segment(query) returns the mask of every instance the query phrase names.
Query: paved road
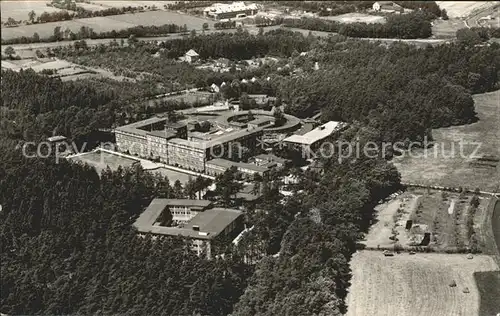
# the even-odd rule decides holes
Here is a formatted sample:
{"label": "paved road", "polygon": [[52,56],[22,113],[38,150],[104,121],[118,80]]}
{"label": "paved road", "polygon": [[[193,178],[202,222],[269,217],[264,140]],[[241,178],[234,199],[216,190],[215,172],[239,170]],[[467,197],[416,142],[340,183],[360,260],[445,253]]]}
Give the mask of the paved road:
{"label": "paved road", "polygon": [[467,18],[464,22],[465,24],[468,28],[475,27],[481,27],[480,20],[483,16],[484,17],[491,15],[499,8],[494,8],[490,6],[489,7],[485,7],[481,8],[474,12],[469,16]]}

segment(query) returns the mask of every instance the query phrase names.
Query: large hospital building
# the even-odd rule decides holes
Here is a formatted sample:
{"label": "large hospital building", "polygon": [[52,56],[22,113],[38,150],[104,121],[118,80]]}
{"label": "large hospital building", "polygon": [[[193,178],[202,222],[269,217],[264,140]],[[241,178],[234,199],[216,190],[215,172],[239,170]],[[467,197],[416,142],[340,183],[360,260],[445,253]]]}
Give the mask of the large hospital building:
{"label": "large hospital building", "polygon": [[157,159],[170,165],[205,173],[207,161],[217,158],[225,158],[232,148],[232,144],[236,143],[240,146],[253,150],[257,147],[257,139],[263,135],[263,127],[255,126],[249,126],[243,129],[239,129],[231,127],[211,133],[205,133],[193,132],[188,135],[188,124],[184,122],[169,122],[167,118],[158,116],[141,121],[115,128],[116,143],[119,151],[150,159]]}

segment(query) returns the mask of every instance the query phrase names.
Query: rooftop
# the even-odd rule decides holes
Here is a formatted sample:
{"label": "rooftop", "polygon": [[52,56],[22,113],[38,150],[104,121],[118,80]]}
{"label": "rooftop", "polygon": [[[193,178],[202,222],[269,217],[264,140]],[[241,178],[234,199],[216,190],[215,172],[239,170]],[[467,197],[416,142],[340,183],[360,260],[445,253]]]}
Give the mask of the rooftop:
{"label": "rooftop", "polygon": [[230,167],[234,166],[238,168],[242,168],[251,170],[255,172],[265,172],[269,169],[268,168],[262,167],[254,164],[239,162],[234,162],[229,160],[217,158],[209,161],[206,163],[213,165],[223,167],[227,169],[232,168]]}
{"label": "rooftop", "polygon": [[285,163],[287,160],[287,159],[279,157],[273,154],[260,154],[254,157],[256,159],[265,160],[271,162]]}
{"label": "rooftop", "polygon": [[[173,236],[180,236],[198,239],[212,239],[218,235],[229,225],[239,217],[242,213],[239,211],[231,209],[215,208],[199,213],[194,217],[183,227],[153,226],[154,222],[157,219],[150,220],[148,224],[140,225],[136,222],[134,225],[139,232]],[[194,226],[198,226],[199,230],[194,230]],[[149,207],[141,216],[148,211]],[[150,219],[153,216],[149,216]]]}
{"label": "rooftop", "polygon": [[204,12],[209,12],[218,14],[221,13],[226,13],[235,11],[248,10],[256,10],[258,9],[257,5],[252,3],[247,5],[243,2],[232,2],[234,3],[228,4],[216,3],[211,6],[204,9]]}
{"label": "rooftop", "polygon": [[166,126],[175,129],[180,128],[187,125],[186,121],[169,122],[167,117],[164,117],[157,115],[150,118],[132,123],[122,126],[116,128],[116,130],[122,131],[138,135],[144,136],[151,132],[141,129],[146,126],[156,124],[161,122],[165,122]]}
{"label": "rooftop", "polygon": [[195,51],[192,49],[189,50],[189,51],[184,54],[187,56],[195,57],[200,55]]}
{"label": "rooftop", "polygon": [[292,135],[288,137],[283,140],[285,142],[300,143],[298,144],[311,145],[327,137],[344,127],[345,123],[333,121],[330,121],[302,135]]}
{"label": "rooftop", "polygon": [[46,139],[50,142],[54,142],[61,141],[68,139],[64,136],[59,135],[57,136],[53,136]]}
{"label": "rooftop", "polygon": [[174,138],[177,134],[176,132],[170,131],[166,130],[168,131],[160,130],[162,131],[157,131],[147,132],[148,135],[150,135],[158,137],[170,139],[168,138]]}
{"label": "rooftop", "polygon": [[145,136],[148,132],[139,128],[142,127],[149,125],[155,124],[167,120],[167,118],[155,116],[152,117],[147,119],[122,126],[116,128],[116,130],[122,131],[126,132]]}
{"label": "rooftop", "polygon": [[161,214],[168,206],[184,206],[196,208],[204,208],[210,206],[212,202],[205,200],[177,199],[153,199],[152,201],[143,213],[139,217],[135,222],[134,226],[140,229],[140,227],[145,227],[153,225],[156,220]]}

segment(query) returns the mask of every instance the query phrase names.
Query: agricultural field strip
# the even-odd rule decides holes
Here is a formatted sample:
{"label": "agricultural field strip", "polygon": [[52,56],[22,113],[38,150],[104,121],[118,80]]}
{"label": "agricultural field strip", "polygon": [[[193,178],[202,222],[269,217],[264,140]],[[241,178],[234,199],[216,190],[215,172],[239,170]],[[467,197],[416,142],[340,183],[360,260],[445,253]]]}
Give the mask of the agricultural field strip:
{"label": "agricultural field strip", "polygon": [[9,39],[24,36],[31,36],[36,32],[43,38],[48,37],[53,35],[53,31],[56,26],[60,26],[64,30],[67,28],[74,32],[78,32],[82,26],[91,27],[97,32],[101,32],[124,29],[140,25],[149,26],[155,25],[172,24],[182,25],[186,24],[189,29],[201,30],[203,23],[208,23],[210,28],[213,28],[213,21],[207,19],[169,11],[149,11],[133,14],[127,14],[104,17],[98,17],[78,19],[67,21],[54,22],[32,25],[25,25],[17,27],[6,28],[2,28],[2,39]]}
{"label": "agricultural field strip", "polygon": [[[493,271],[498,270],[498,266],[490,256],[476,256],[471,260],[466,259],[466,255],[435,254],[419,253],[413,256],[406,254],[397,255],[393,257],[384,257],[381,252],[364,250],[355,254],[351,262],[351,268],[353,272],[352,284],[347,298],[348,308],[347,316],[367,315],[374,316],[390,315],[407,316],[418,316],[422,315],[433,316],[478,315],[479,306],[479,293],[472,272],[481,271]],[[454,281],[458,286],[450,288],[449,283]],[[470,293],[463,293],[466,287]]]}

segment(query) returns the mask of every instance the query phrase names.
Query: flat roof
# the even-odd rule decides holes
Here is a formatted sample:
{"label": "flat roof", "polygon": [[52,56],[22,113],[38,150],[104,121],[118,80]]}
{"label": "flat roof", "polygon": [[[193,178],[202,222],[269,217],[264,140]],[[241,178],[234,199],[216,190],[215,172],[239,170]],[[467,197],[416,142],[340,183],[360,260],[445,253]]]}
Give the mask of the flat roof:
{"label": "flat roof", "polygon": [[333,121],[330,121],[314,129],[309,132],[302,135],[292,135],[288,137],[283,140],[285,142],[289,142],[302,144],[307,145],[311,145],[318,141],[323,139],[329,136],[338,130],[345,126],[345,123]]}
{"label": "flat roof", "polygon": [[168,122],[168,117],[153,116],[153,117],[118,127],[114,130],[117,130],[144,136],[151,132],[142,129],[140,128],[145,126],[154,124],[162,122],[165,122],[166,126],[173,128],[179,128],[187,125],[187,123],[183,121],[175,122]]}
{"label": "flat roof", "polygon": [[163,131],[157,131],[147,132],[147,135],[150,135],[158,137],[167,138],[172,138],[176,136],[177,134],[176,132],[170,131],[166,130],[168,131],[161,130]]}
{"label": "flat roof", "polygon": [[156,220],[167,207],[168,205],[168,199],[153,199],[145,211],[141,213],[138,219],[134,222],[134,226],[139,230],[140,230],[144,227],[152,226]]}
{"label": "flat roof", "polygon": [[[213,134],[207,134],[207,137],[212,137],[211,139],[205,140],[196,141],[192,141],[181,139],[175,138],[168,141],[171,143],[178,144],[193,148],[202,149],[206,149],[214,147],[214,146],[224,144],[243,137],[249,135],[259,132],[263,130],[260,126],[256,128],[251,128],[241,129],[223,133],[221,135]],[[200,137],[199,135],[194,137]]]}
{"label": "flat roof", "polygon": [[67,139],[66,137],[61,135],[56,135],[58,136],[53,136],[46,139],[50,142],[53,142],[65,140]]}
{"label": "flat roof", "polygon": [[284,163],[288,160],[287,159],[279,157],[273,154],[260,154],[256,156],[253,158],[258,159],[267,160],[273,162],[277,162]]}
{"label": "flat roof", "polygon": [[263,172],[268,171],[268,168],[267,168],[253,164],[240,162],[235,162],[225,159],[224,159],[219,158],[207,161],[207,165],[210,164],[217,166],[224,167],[228,169],[234,166],[238,168],[243,168],[252,170],[256,172]]}
{"label": "flat roof", "polygon": [[117,130],[144,136],[148,133],[148,131],[140,129],[140,127],[143,127],[149,125],[157,123],[168,120],[166,119],[168,118],[164,117],[153,116],[153,117],[140,121],[125,125],[116,128],[115,130]]}
{"label": "flat roof", "polygon": [[191,148],[200,149],[202,150],[207,149],[206,144],[208,142],[204,141],[192,141],[179,138],[174,138],[169,140],[169,144],[176,144],[185,146]]}
{"label": "flat roof", "polygon": [[153,199],[145,211],[141,213],[141,214],[134,224],[137,228],[142,227],[149,226],[153,225],[156,220],[161,214],[168,206],[183,206],[197,208],[203,208],[207,207],[211,205],[211,201],[203,200],[181,199]]}
{"label": "flat roof", "polygon": [[[242,215],[242,212],[237,210],[220,208],[213,208],[199,213],[194,217],[183,227],[152,226],[153,222],[148,225],[143,225],[139,226],[134,224],[138,231],[144,233],[149,233],[173,236],[180,236],[198,239],[211,239],[217,236],[229,225]],[[196,224],[199,228],[199,231],[192,229]]]}

